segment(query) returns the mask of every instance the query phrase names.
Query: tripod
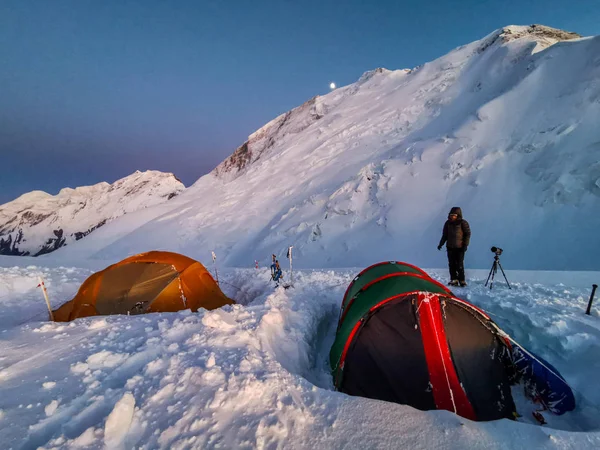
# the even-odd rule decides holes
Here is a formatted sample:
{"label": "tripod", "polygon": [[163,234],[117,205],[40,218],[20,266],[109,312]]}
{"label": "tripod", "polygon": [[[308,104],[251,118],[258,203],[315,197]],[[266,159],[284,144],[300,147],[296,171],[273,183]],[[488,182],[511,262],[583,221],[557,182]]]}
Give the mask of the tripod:
{"label": "tripod", "polygon": [[498,254],[496,254],[494,258],[494,261],[486,282],[485,285],[486,287],[489,281],[490,283],[490,289],[492,289],[494,280],[494,277],[497,272],[498,268],[499,267],[510,290],[511,289],[512,289],[508,281],[504,271],[501,265]]}

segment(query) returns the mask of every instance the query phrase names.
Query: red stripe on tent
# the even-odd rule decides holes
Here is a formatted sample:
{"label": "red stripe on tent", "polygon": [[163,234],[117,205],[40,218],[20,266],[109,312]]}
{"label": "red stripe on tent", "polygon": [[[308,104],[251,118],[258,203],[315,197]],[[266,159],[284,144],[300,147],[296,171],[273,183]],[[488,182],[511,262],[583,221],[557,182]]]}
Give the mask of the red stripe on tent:
{"label": "red stripe on tent", "polygon": [[422,269],[414,265],[408,263],[397,261],[385,261],[378,263],[374,264],[364,269],[356,276],[352,280],[344,293],[343,300],[345,300],[348,293],[350,289],[353,285],[356,280],[366,272],[373,268],[381,265],[390,264],[399,264],[407,266],[417,270],[424,275],[429,276]]}
{"label": "red stripe on tent", "polygon": [[[361,325],[363,321],[359,320],[354,327],[351,332],[346,342],[340,358],[339,362],[337,366],[338,368],[336,372],[336,387],[339,387],[338,380],[340,380],[339,376],[340,372],[343,368],[349,347],[353,339]],[[413,291],[400,294],[386,299],[373,306],[369,311],[369,313],[373,313],[372,312],[386,303],[404,296],[410,296],[418,293],[422,291]]]}
{"label": "red stripe on tent", "polygon": [[409,263],[404,262],[400,261],[391,261],[388,263],[393,264],[397,264],[406,266],[414,269],[418,271],[422,274],[428,276],[429,276],[424,270],[416,266]]}
{"label": "red stripe on tent", "polygon": [[[411,276],[429,281],[434,281],[427,277],[422,275],[409,272],[399,272],[385,275],[378,278],[365,285],[359,292],[363,292],[364,291],[374,284],[385,279],[394,277],[399,276]],[[337,329],[339,330],[340,327],[356,297],[357,296],[353,296],[348,302],[345,306],[346,307],[342,306],[342,310],[339,318],[338,323]],[[404,292],[400,295],[406,295]],[[397,297],[392,298],[398,298]]]}
{"label": "red stripe on tent", "polygon": [[418,304],[419,319],[423,344],[433,392],[434,400],[437,408],[448,410],[468,419],[477,420],[474,411],[458,379],[451,356],[445,333],[438,295],[429,293],[419,293]]}
{"label": "red stripe on tent", "polygon": [[[364,291],[374,284],[385,279],[400,276],[409,276],[425,280],[439,287],[445,291],[449,295],[453,296],[453,293],[445,286],[433,279],[428,275],[426,273],[420,274],[409,272],[398,272],[390,274],[384,275],[370,282],[361,288],[360,292]],[[340,327],[355,298],[356,297],[352,297],[345,306],[342,302],[342,308],[338,322],[337,329],[339,330]],[[386,264],[384,263],[380,263],[377,265]],[[400,295],[407,295],[404,293]],[[404,263],[398,263],[401,264],[406,264]],[[384,302],[388,300],[387,298]]]}
{"label": "red stripe on tent", "polygon": [[355,325],[350,334],[346,342],[339,361],[336,371],[335,377],[335,381],[336,387],[339,387],[341,380],[341,374],[349,347],[363,320],[359,320]]}
{"label": "red stripe on tent", "polygon": [[353,285],[355,281],[367,271],[374,267],[375,267],[386,264],[390,264],[390,262],[386,261],[387,262],[382,262],[374,264],[362,270],[359,274],[354,277],[348,286],[344,294],[343,298],[342,305],[349,291]]}
{"label": "red stripe on tent", "polygon": [[[369,314],[386,304],[399,298],[418,294],[418,304],[419,320],[426,359],[430,374],[430,380],[434,388],[433,393],[437,408],[448,410],[468,419],[476,420],[474,411],[458,379],[451,357],[443,324],[439,301],[440,297],[447,298],[442,294],[436,294],[420,291],[409,291],[385,299],[370,308]],[[341,375],[347,354],[350,346],[363,321],[359,320],[352,330],[346,342],[337,367],[335,383],[338,388],[341,381]],[[483,311],[467,302],[452,296],[450,298],[458,301],[479,311],[489,319]],[[410,276],[418,276],[411,273]],[[393,274],[381,278],[386,278]],[[425,301],[428,297],[430,301]]]}
{"label": "red stripe on tent", "polygon": [[362,287],[360,291],[364,291],[374,284],[385,279],[401,276],[409,276],[421,279],[428,281],[433,281],[435,284],[435,280],[433,280],[427,275],[417,274],[410,272],[397,272],[395,273],[387,274],[380,277],[368,283]]}
{"label": "red stripe on tent", "polygon": [[421,274],[414,273],[410,272],[395,272],[397,273],[387,274],[382,276],[370,282],[361,288],[361,292],[365,290],[372,285],[382,280],[393,277],[400,276],[409,276],[414,277],[428,281],[442,289],[443,291],[452,296],[455,296],[448,288],[439,282],[435,280],[425,273]]}

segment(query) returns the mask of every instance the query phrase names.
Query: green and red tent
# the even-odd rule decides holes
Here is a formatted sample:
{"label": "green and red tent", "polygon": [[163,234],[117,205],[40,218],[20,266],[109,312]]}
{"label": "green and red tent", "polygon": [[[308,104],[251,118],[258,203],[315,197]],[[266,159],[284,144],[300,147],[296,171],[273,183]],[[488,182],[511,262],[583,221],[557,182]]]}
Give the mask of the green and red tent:
{"label": "green and red tent", "polygon": [[527,395],[545,410],[558,415],[575,409],[575,397],[567,382],[552,365],[522,347],[496,325],[484,311],[457,297],[446,287],[429,277],[422,269],[406,263],[391,261],[373,265],[359,273],[348,286],[342,302],[336,337],[330,352],[330,361],[336,389],[348,394],[410,405],[421,410],[444,409],[473,420],[481,421],[515,417],[516,409],[511,393],[511,384],[522,382]]}
{"label": "green and red tent", "polygon": [[473,420],[490,420],[504,418],[514,418],[515,408],[510,388],[510,345],[486,313],[467,302],[458,298],[447,288],[413,265],[395,261],[376,264],[360,272],[349,285],[343,298],[336,338],[330,352],[330,361],[336,389],[349,394],[410,405],[420,410],[446,409]]}

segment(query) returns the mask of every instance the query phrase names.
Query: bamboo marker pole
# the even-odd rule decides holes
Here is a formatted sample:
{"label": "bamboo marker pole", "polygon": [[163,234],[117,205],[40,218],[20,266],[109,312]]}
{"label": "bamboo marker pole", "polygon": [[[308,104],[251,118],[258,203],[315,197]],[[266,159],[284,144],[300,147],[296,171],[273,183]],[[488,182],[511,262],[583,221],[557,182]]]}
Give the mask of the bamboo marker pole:
{"label": "bamboo marker pole", "polygon": [[49,299],[45,285],[43,280],[40,275],[39,278],[39,283],[37,287],[42,287],[42,290],[48,310],[49,314],[50,321],[54,321],[52,310],[50,304]]}
{"label": "bamboo marker pole", "polygon": [[287,256],[289,258],[290,266],[290,285],[293,286],[293,274],[292,255],[292,250],[293,246],[289,246]]}
{"label": "bamboo marker pole", "polygon": [[216,261],[217,258],[215,253],[216,252],[212,251],[212,257],[215,273],[216,281],[217,285],[219,285],[218,272]]}

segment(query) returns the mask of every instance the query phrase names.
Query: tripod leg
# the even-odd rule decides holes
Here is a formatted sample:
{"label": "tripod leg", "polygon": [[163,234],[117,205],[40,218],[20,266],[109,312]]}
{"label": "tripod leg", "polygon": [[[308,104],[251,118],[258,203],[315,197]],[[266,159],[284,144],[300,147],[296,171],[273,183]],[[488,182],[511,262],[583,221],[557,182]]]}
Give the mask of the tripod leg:
{"label": "tripod leg", "polygon": [[497,272],[497,261],[494,261],[493,268],[493,269],[490,286],[490,290],[492,289],[495,275]]}
{"label": "tripod leg", "polygon": [[484,286],[487,286],[489,281],[492,276],[492,274],[494,269],[495,261],[494,264],[493,264],[491,269],[488,275],[486,282]]}
{"label": "tripod leg", "polygon": [[511,289],[512,289],[508,281],[504,271],[499,261],[498,260],[498,265],[499,265],[505,280],[510,290]]}

